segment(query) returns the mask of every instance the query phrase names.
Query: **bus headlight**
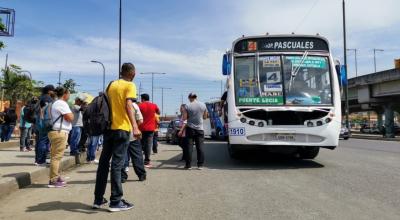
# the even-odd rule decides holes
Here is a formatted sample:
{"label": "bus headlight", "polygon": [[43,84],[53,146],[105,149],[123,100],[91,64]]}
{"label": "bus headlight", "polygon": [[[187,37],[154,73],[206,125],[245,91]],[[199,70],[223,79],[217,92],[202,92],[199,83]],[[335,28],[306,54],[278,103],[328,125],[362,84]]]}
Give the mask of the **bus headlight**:
{"label": "bus headlight", "polygon": [[251,120],[250,122],[249,120],[249,124],[253,126],[255,125],[255,121]]}
{"label": "bus headlight", "polygon": [[307,126],[309,127],[313,127],[314,126],[313,122],[309,121],[308,123],[307,121]]}
{"label": "bus headlight", "polygon": [[263,127],[264,126],[264,122],[259,122],[258,125],[259,127]]}
{"label": "bus headlight", "polygon": [[239,120],[243,123],[246,123],[247,119],[246,121],[246,118],[242,118]]}
{"label": "bus headlight", "polygon": [[317,123],[317,126],[322,126],[323,124],[323,122],[321,121],[317,121],[316,125]]}

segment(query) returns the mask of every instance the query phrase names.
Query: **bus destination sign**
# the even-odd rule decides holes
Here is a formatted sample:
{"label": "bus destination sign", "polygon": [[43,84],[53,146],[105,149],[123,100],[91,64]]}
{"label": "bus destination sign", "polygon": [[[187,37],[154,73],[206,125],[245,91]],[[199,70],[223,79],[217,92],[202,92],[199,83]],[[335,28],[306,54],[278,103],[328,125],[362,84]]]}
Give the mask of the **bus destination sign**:
{"label": "bus destination sign", "polygon": [[265,52],[288,51],[307,51],[305,50],[314,51],[329,51],[328,43],[324,40],[320,38],[304,37],[268,37],[264,38],[254,38],[244,39],[237,42],[235,46],[234,51],[239,53],[254,52]]}

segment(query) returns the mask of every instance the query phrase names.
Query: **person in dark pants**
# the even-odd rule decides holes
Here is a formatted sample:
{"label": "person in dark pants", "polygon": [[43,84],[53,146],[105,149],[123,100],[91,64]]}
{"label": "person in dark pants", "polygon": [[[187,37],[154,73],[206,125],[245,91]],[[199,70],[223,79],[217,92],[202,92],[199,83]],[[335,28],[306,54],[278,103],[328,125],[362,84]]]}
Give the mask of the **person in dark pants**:
{"label": "person in dark pants", "polygon": [[183,126],[183,127],[179,133],[179,136],[183,136],[183,132],[185,132],[185,150],[186,148],[185,156],[186,164],[185,169],[191,169],[192,154],[193,148],[193,142],[195,143],[197,152],[197,163],[198,169],[202,169],[204,164],[204,153],[203,149],[204,141],[204,136],[203,119],[207,119],[207,113],[205,104],[197,100],[197,95],[194,93],[190,93],[188,97],[190,102],[186,107],[183,117],[183,121],[187,121]]}
{"label": "person in dark pants", "polygon": [[[49,155],[50,143],[47,132],[45,132],[41,131],[37,126],[36,128],[36,139],[35,154],[36,152],[35,159],[35,164],[39,166],[45,166],[46,164],[46,158],[49,158],[48,153]],[[40,108],[44,108],[47,104],[52,103],[54,98],[55,98],[55,89],[53,85],[46,85],[42,90],[42,94],[39,98],[39,102]],[[40,109],[38,109],[35,114],[36,116],[36,124],[40,124],[38,123],[39,121]]]}
{"label": "person in dark pants", "polygon": [[104,133],[104,138],[103,149],[99,161],[96,177],[95,192],[94,191],[95,198],[92,208],[97,209],[108,203],[106,199],[103,197],[106,189],[110,166],[110,161],[111,159],[111,192],[109,208],[111,212],[125,211],[133,208],[133,204],[130,203],[123,199],[123,192],[121,180],[121,169],[123,169],[131,131],[132,131],[134,137],[138,138],[141,134],[136,123],[133,106],[132,105],[133,101],[136,100],[136,86],[132,81],[135,75],[135,68],[133,64],[129,63],[124,63],[121,68],[121,79],[112,82],[107,89],[107,93],[109,101],[109,105],[111,110],[111,128]]}
{"label": "person in dark pants", "polygon": [[[133,160],[132,161],[133,167],[135,172],[139,179],[139,181],[145,181],[146,179],[146,171],[144,165],[142,148],[139,140],[131,135],[130,138],[130,142],[126,156],[125,165],[124,170],[123,168],[121,172],[122,178],[122,183],[126,182],[128,178],[129,164],[129,159]],[[135,118],[138,125],[139,125],[144,122],[143,121],[143,117],[137,104],[133,102],[133,106],[135,111]]]}
{"label": "person in dark pants", "polygon": [[155,115],[160,113],[159,109],[157,105],[149,101],[150,99],[149,95],[147,94],[142,94],[141,97],[141,102],[139,105],[140,110],[143,116],[143,122],[140,126],[140,130],[142,133],[142,138],[141,142],[145,156],[144,164],[148,169],[152,166],[150,162],[150,155],[152,150],[153,144],[154,130],[155,132],[156,126],[156,122]]}
{"label": "person in dark pants", "polygon": [[155,115],[155,119],[156,127],[154,132],[153,141],[153,146],[152,148],[153,154],[157,154],[158,152],[158,135],[160,123],[160,115],[156,113]]}

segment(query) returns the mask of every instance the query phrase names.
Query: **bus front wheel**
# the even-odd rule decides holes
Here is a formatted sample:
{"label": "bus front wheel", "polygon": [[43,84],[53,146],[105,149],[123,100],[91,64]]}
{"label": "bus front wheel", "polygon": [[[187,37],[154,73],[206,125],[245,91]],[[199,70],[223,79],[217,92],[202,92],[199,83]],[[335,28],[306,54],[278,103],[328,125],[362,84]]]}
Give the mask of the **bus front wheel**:
{"label": "bus front wheel", "polygon": [[299,148],[299,157],[302,159],[314,159],[319,153],[319,151],[320,147],[312,147],[306,146],[308,147],[303,147]]}

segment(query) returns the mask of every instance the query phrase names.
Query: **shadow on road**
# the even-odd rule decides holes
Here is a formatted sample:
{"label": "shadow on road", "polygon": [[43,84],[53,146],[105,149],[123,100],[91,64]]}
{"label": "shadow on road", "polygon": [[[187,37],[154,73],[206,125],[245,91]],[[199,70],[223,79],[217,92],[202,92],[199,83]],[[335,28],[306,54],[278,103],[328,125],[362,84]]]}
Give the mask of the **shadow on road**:
{"label": "shadow on road", "polygon": [[85,214],[94,214],[98,212],[96,212],[91,210],[91,206],[83,203],[75,202],[70,202],[52,201],[54,202],[41,203],[37,205],[28,207],[26,211],[27,212],[33,212],[54,211],[61,210]]}
{"label": "shadow on road", "polygon": [[[205,167],[211,169],[238,170],[270,170],[293,169],[308,169],[323,168],[324,165],[312,160],[304,160],[298,159],[292,156],[281,154],[271,153],[261,150],[251,150],[243,153],[240,159],[236,160],[230,158],[227,150],[226,143],[222,142],[206,142],[204,146],[205,158]],[[179,162],[179,159],[183,156],[180,154],[167,160],[158,160],[162,163],[153,169],[182,169],[184,162]],[[193,155],[192,166],[196,166],[196,151],[194,148]]]}

